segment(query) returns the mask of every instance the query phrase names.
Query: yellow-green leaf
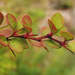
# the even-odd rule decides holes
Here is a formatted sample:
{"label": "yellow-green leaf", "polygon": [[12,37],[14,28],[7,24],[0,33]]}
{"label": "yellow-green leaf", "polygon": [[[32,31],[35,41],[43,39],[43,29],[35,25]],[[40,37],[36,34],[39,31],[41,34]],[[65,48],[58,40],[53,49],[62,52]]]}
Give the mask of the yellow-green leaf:
{"label": "yellow-green leaf", "polygon": [[73,41],[71,41],[68,45],[70,49],[74,54],[75,52],[75,40]]}
{"label": "yellow-green leaf", "polygon": [[71,40],[75,39],[74,38],[74,37],[70,32],[66,31],[61,31],[60,34],[64,37],[66,41]]}
{"label": "yellow-green leaf", "polygon": [[15,30],[17,26],[17,22],[16,18],[11,14],[9,12],[6,16],[6,18],[8,25],[9,25]]}
{"label": "yellow-green leaf", "polygon": [[62,48],[60,47],[62,46],[58,43],[50,39],[44,41],[50,46],[56,49]]}
{"label": "yellow-green leaf", "polygon": [[19,44],[13,40],[9,41],[9,48],[14,51],[17,52],[22,52],[23,51],[23,47]]}
{"label": "yellow-green leaf", "polygon": [[21,23],[22,19],[25,14],[20,15],[17,19],[17,31],[21,29],[22,27],[23,29],[23,25]]}
{"label": "yellow-green leaf", "polygon": [[7,45],[8,47],[8,42],[5,36],[1,35],[0,36],[0,44],[1,44],[6,47]]}
{"label": "yellow-green leaf", "polygon": [[51,32],[49,26],[46,26],[41,29],[42,36],[46,35]]}
{"label": "yellow-green leaf", "polygon": [[64,20],[63,16],[59,13],[55,13],[51,18],[52,21],[57,29],[60,29],[64,24]]}
{"label": "yellow-green leaf", "polygon": [[67,28],[64,26],[62,27],[56,31],[58,32],[54,34],[58,36],[62,36],[60,33],[60,31],[67,31]]}
{"label": "yellow-green leaf", "polygon": [[25,49],[29,47],[27,42],[26,39],[17,37],[12,37],[7,39],[10,39],[19,44],[24,48],[22,49]]}
{"label": "yellow-green leaf", "polygon": [[25,34],[26,33],[26,29],[24,28],[21,29],[16,32],[17,35],[21,35],[21,36]]}

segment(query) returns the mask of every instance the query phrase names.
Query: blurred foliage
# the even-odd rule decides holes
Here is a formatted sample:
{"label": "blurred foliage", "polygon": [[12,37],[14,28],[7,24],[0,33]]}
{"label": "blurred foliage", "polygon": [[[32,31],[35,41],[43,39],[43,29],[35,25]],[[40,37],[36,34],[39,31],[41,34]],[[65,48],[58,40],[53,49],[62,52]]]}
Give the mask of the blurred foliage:
{"label": "blurred foliage", "polygon": [[[0,49],[0,75],[75,75],[75,70],[74,72],[75,68],[75,56],[68,51],[64,48],[60,49],[54,49],[50,47],[47,46],[49,50],[49,53],[47,52],[42,48],[33,47],[33,46],[29,44],[31,46],[27,49],[26,49],[21,53],[17,54],[17,57],[15,58],[9,49],[10,48],[6,48],[6,51],[5,48]],[[10,13],[14,15],[16,17],[17,17],[22,14],[28,14],[31,18],[33,22],[33,29],[34,29],[33,31],[35,34],[38,33],[38,27],[39,29],[38,24],[40,23],[41,19],[43,19],[45,16],[44,10],[45,11],[43,8],[44,4],[42,7],[43,1],[44,0],[0,0],[0,11],[4,13],[2,14]],[[62,1],[64,0],[60,0]],[[68,3],[67,1],[66,3]],[[70,6],[69,4],[68,6]],[[39,6],[40,5],[42,6]]]}
{"label": "blurred foliage", "polygon": [[54,8],[57,9],[62,9],[73,8],[73,0],[52,0],[51,3],[52,3]]}
{"label": "blurred foliage", "polygon": [[58,2],[59,4],[58,5],[60,9],[72,8],[73,6],[73,0],[59,0]]}

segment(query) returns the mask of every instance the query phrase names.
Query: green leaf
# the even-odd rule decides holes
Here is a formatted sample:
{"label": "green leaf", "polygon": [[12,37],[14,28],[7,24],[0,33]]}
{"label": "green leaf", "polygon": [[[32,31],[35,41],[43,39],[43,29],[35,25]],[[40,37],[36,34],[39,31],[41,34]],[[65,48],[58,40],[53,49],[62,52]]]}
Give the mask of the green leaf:
{"label": "green leaf", "polygon": [[0,44],[1,44],[6,47],[7,45],[8,47],[8,43],[6,37],[2,35],[0,35]]}
{"label": "green leaf", "polygon": [[55,13],[51,18],[52,21],[57,29],[60,29],[64,24],[64,20],[63,16],[59,13]]}
{"label": "green leaf", "polygon": [[71,51],[75,53],[75,39],[73,42],[72,40],[69,44],[68,42],[68,45],[71,50]]}
{"label": "green leaf", "polygon": [[32,23],[31,18],[27,15],[25,15],[22,19],[22,24],[28,27],[31,27]]}
{"label": "green leaf", "polygon": [[61,31],[60,34],[64,37],[66,41],[71,40],[75,39],[74,38],[74,37],[70,32],[66,31]]}
{"label": "green leaf", "polygon": [[23,28],[23,25],[21,24],[22,18],[23,18],[25,14],[20,15],[17,19],[17,31]]}
{"label": "green leaf", "polygon": [[6,16],[7,23],[15,30],[17,26],[17,20],[16,19],[12,14],[8,13]]}
{"label": "green leaf", "polygon": [[4,17],[2,13],[0,11],[0,26],[3,21]]}
{"label": "green leaf", "polygon": [[67,31],[67,28],[64,26],[62,27],[56,31],[58,32],[54,34],[58,36],[62,36],[60,33],[60,31]]}
{"label": "green leaf", "polygon": [[6,16],[5,15],[2,23],[1,22],[0,28],[6,27],[8,25],[6,20]]}
{"label": "green leaf", "polygon": [[17,52],[22,52],[23,51],[23,47],[18,43],[14,41],[16,40],[10,40],[9,43],[9,48],[14,51]]}
{"label": "green leaf", "polygon": [[31,27],[32,23],[31,18],[27,15],[25,15],[22,19],[21,24],[22,22],[22,24],[26,30],[28,34],[31,32],[32,32],[32,28]]}
{"label": "green leaf", "polygon": [[33,45],[34,46],[39,47],[43,46],[42,45],[40,41],[36,41],[34,40],[28,39],[29,43]]}
{"label": "green leaf", "polygon": [[29,47],[27,42],[26,39],[22,38],[14,37],[12,37],[7,39],[10,39],[19,44],[24,48],[22,49],[25,49]]}
{"label": "green leaf", "polygon": [[26,33],[26,29],[24,28],[21,29],[16,32],[16,35],[21,35],[21,36],[25,34]]}
{"label": "green leaf", "polygon": [[46,35],[51,32],[49,26],[46,26],[41,29],[42,36]]}
{"label": "green leaf", "polygon": [[50,46],[56,49],[62,48],[61,47],[61,45],[54,41],[50,39],[44,41]]}
{"label": "green leaf", "polygon": [[23,27],[27,30],[26,31],[28,34],[32,32],[32,28],[25,26]]}
{"label": "green leaf", "polygon": [[52,21],[48,19],[49,26],[53,35],[54,34],[58,31],[57,30],[55,26]]}

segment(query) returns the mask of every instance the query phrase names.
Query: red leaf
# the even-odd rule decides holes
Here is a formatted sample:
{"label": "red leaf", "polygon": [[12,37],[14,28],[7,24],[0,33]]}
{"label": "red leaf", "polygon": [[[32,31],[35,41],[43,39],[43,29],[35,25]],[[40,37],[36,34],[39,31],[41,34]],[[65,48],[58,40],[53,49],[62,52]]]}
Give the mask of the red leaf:
{"label": "red leaf", "polygon": [[40,47],[42,46],[40,42],[28,39],[29,43],[33,45],[33,46]]}
{"label": "red leaf", "polygon": [[28,27],[31,27],[32,23],[31,18],[27,15],[25,15],[22,19],[22,24]]}
{"label": "red leaf", "polygon": [[57,30],[55,26],[52,21],[48,19],[49,26],[53,35],[54,34],[58,31]]}
{"label": "red leaf", "polygon": [[3,21],[4,17],[2,13],[0,11],[0,26]]}
{"label": "red leaf", "polygon": [[4,35],[6,37],[10,37],[13,33],[13,31],[9,29],[2,29],[4,30],[0,30],[0,35]]}
{"label": "red leaf", "polygon": [[6,27],[8,24],[6,20],[6,16],[5,15],[2,23],[1,22],[0,28]]}

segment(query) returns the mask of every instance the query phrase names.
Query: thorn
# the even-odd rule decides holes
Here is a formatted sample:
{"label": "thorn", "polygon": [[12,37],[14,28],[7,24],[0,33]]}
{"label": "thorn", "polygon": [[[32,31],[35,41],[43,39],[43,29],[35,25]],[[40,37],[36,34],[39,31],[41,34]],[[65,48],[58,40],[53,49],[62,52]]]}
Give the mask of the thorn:
{"label": "thorn", "polygon": [[43,45],[42,41],[40,41],[43,48],[48,52],[49,52],[47,48]]}
{"label": "thorn", "polygon": [[16,55],[12,49],[10,49],[14,55],[16,58]]}
{"label": "thorn", "polygon": [[73,54],[75,55],[74,52],[73,52],[64,45],[63,47],[65,48]]}
{"label": "thorn", "polygon": [[47,48],[44,46],[42,47],[48,52],[49,52]]}

